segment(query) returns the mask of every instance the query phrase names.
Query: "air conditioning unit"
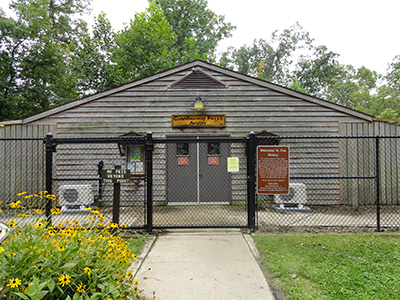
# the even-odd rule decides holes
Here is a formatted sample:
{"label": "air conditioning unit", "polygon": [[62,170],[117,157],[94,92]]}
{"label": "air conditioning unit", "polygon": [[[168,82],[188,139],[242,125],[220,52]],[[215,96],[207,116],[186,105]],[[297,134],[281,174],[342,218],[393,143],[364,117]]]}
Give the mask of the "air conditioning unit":
{"label": "air conditioning unit", "polygon": [[59,187],[59,194],[60,206],[62,207],[62,211],[70,209],[75,209],[77,208],[82,209],[92,204],[94,200],[94,198],[91,185],[63,185]]}
{"label": "air conditioning unit", "polygon": [[279,208],[291,207],[295,207],[300,209],[304,208],[304,205],[307,201],[306,188],[305,184],[301,183],[290,183],[289,188],[289,193],[287,194],[283,194],[275,195],[274,198],[275,203],[279,205],[281,207]]}

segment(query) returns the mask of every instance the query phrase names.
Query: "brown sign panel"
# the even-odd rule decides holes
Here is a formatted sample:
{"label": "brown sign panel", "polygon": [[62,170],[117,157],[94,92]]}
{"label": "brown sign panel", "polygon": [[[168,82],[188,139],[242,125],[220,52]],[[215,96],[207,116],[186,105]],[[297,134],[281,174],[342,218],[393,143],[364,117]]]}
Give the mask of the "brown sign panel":
{"label": "brown sign panel", "polygon": [[285,146],[257,146],[257,192],[260,194],[289,194],[289,147]]}
{"label": "brown sign panel", "polygon": [[225,127],[225,115],[173,115],[172,118],[172,127],[190,127],[194,128],[199,127]]}
{"label": "brown sign panel", "polygon": [[130,183],[131,181],[130,174],[130,170],[120,169],[103,169],[102,172],[102,182],[103,184],[108,183]]}

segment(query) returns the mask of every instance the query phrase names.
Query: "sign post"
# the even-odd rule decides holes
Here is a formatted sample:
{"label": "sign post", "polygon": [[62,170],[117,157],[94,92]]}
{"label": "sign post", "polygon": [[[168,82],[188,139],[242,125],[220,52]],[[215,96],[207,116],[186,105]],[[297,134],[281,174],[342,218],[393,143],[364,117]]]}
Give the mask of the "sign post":
{"label": "sign post", "polygon": [[131,181],[130,174],[130,170],[121,169],[121,165],[116,165],[114,169],[102,169],[102,184],[109,183],[113,183],[113,223],[119,224],[120,201],[120,189],[121,183],[130,183]]}
{"label": "sign post", "polygon": [[257,192],[260,194],[289,194],[289,147],[285,146],[257,146]]}

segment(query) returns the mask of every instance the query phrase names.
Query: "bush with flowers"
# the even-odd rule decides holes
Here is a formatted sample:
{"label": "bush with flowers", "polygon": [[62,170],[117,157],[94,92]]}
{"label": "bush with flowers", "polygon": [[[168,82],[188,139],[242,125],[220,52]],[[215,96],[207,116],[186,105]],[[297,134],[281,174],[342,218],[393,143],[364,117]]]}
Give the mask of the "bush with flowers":
{"label": "bush with flowers", "polygon": [[[82,225],[75,219],[52,226],[48,224],[42,210],[38,209],[29,210],[23,207],[20,199],[8,205],[12,209],[24,209],[24,214],[17,214],[18,218],[27,218],[36,215],[35,222],[28,225],[19,225],[17,219],[8,221],[7,225],[10,229],[9,235],[0,246],[0,298],[9,299],[69,299],[73,300],[104,299],[140,299],[138,292],[138,281],[134,279],[131,272],[126,272],[130,264],[136,257],[132,252],[127,241],[118,236],[119,229],[117,224],[105,223],[103,214],[96,210],[89,210],[88,224]],[[32,196],[55,200],[55,196],[42,192]],[[62,213],[55,205],[50,212],[54,214]],[[25,194],[20,192],[19,197]]]}

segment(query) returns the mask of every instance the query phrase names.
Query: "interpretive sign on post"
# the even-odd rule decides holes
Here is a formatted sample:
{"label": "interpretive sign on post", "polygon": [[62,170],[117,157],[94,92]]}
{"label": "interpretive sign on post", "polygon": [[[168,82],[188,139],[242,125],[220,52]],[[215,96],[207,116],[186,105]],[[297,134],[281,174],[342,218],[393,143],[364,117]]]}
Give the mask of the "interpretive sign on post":
{"label": "interpretive sign on post", "polygon": [[289,194],[289,147],[285,146],[257,146],[257,192],[260,194]]}

